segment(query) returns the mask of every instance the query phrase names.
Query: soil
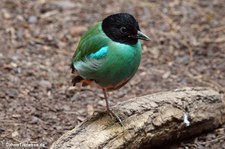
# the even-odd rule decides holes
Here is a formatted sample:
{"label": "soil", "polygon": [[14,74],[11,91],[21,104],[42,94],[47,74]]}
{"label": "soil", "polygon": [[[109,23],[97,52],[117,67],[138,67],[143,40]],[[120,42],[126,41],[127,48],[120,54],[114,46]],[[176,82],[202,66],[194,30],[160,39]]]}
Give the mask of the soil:
{"label": "soil", "polygon": [[[143,43],[143,54],[141,64],[138,71],[134,77],[127,85],[116,91],[110,92],[110,105],[114,105],[118,102],[134,97],[161,91],[165,91],[188,86],[205,86],[213,88],[223,94],[225,83],[225,5],[222,0],[205,0],[195,1],[175,0],[167,1],[145,0],[141,1],[129,0],[120,0],[116,1],[110,0],[101,1],[93,0],[38,0],[34,1],[24,0],[0,0],[0,7],[0,148],[13,148],[20,143],[34,146],[29,148],[47,148],[64,133],[73,128],[93,113],[94,109],[100,109],[105,108],[104,96],[100,89],[78,86],[73,87],[71,83],[72,74],[69,65],[74,51],[83,32],[87,30],[90,25],[113,13],[126,12],[133,14],[138,21],[142,31],[151,37],[152,41]],[[225,124],[213,131],[179,142],[167,148],[180,149],[206,149],[225,149]]]}

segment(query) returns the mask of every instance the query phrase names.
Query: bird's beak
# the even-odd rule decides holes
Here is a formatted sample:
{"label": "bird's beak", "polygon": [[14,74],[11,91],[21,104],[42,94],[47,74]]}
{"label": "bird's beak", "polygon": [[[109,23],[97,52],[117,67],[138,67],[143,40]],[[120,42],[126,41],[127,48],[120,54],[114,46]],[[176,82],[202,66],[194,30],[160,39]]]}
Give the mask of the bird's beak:
{"label": "bird's beak", "polygon": [[140,31],[138,31],[137,34],[136,38],[143,40],[144,40],[148,41],[152,39]]}

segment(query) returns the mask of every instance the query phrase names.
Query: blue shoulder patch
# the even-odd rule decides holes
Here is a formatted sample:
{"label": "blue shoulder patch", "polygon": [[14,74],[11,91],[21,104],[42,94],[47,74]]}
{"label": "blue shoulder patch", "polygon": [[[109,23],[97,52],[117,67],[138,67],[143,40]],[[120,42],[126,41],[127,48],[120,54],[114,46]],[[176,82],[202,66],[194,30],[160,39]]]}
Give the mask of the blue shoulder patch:
{"label": "blue shoulder patch", "polygon": [[99,59],[104,57],[105,56],[106,56],[108,49],[108,47],[106,46],[102,47],[101,49],[94,53],[92,53],[87,57],[92,58]]}

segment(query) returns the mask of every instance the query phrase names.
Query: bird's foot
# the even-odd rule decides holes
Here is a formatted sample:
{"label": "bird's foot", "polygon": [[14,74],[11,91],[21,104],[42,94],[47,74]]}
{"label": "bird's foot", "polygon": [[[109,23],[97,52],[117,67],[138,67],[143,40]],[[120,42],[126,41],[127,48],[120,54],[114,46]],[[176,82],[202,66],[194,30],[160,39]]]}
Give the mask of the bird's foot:
{"label": "bird's foot", "polygon": [[107,113],[104,109],[100,110],[94,110],[93,115],[97,115],[101,116]]}
{"label": "bird's foot", "polygon": [[121,126],[121,127],[125,127],[124,126],[121,119],[120,118],[120,117],[111,110],[109,109],[107,109],[107,111],[112,119],[113,117],[116,118],[116,119],[119,123]]}
{"label": "bird's foot", "polygon": [[103,110],[105,111],[101,110],[95,110],[93,114],[93,115],[97,115],[97,113],[100,117],[100,115],[109,114],[109,115],[112,119],[115,118],[118,123],[119,121],[119,124],[123,127],[124,126],[120,117],[111,110],[109,109],[105,110],[107,111]]}

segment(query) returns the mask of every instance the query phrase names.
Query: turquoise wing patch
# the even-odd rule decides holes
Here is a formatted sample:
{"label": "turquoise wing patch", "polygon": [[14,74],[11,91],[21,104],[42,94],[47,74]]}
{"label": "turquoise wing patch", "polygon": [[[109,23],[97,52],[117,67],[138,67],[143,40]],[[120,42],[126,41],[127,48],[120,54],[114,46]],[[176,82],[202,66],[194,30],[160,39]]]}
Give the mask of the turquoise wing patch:
{"label": "turquoise wing patch", "polygon": [[101,49],[94,53],[91,53],[89,56],[88,54],[88,58],[100,59],[106,56],[108,51],[108,47],[106,46],[102,47]]}
{"label": "turquoise wing patch", "polygon": [[105,47],[99,48],[101,49],[97,51],[92,53],[87,56],[82,60],[74,62],[73,65],[75,69],[79,72],[80,76],[84,77],[82,78],[87,78],[92,79],[93,75],[104,62],[105,60],[105,56],[106,56],[108,51],[108,47],[107,46],[103,46]]}

